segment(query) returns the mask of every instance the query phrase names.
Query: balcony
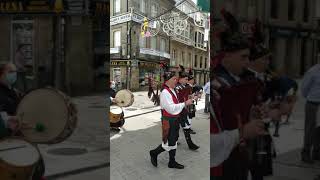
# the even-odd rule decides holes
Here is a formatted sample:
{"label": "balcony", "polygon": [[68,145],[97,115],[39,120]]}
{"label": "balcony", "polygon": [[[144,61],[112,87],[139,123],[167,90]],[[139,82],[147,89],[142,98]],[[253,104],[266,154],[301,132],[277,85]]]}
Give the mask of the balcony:
{"label": "balcony", "polygon": [[165,58],[170,59],[171,55],[170,57],[170,54],[165,52],[156,50],[154,49],[144,48],[140,48],[140,54],[150,55],[154,56],[161,57]]}
{"label": "balcony", "polygon": [[180,35],[174,37],[172,37],[172,40],[182,43],[186,45],[191,46],[193,45],[193,43],[190,39]]}

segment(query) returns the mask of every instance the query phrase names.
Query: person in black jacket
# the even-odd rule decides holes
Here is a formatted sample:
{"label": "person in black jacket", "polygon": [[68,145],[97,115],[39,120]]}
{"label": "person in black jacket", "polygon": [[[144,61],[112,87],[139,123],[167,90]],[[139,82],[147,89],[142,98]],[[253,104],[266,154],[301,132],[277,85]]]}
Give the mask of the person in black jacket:
{"label": "person in black jacket", "polygon": [[[0,62],[0,112],[4,112],[10,116],[11,121],[14,120],[18,124],[18,121],[16,115],[16,113],[17,107],[20,101],[20,97],[18,95],[17,91],[13,88],[15,83],[16,83],[17,77],[17,71],[15,65],[11,63],[7,62]],[[40,162],[39,163],[35,168],[34,173],[32,179],[35,180],[39,180],[43,179],[43,177],[45,170],[43,159],[41,158]],[[19,126],[17,124],[16,128],[12,128],[8,129],[8,133],[3,134],[0,138],[4,138],[9,137],[13,133],[11,129],[12,129],[17,132],[19,132],[14,135],[21,135],[18,130],[17,127]]]}
{"label": "person in black jacket", "polygon": [[14,90],[13,86],[16,81],[17,77],[15,65],[9,63],[3,62],[1,63],[0,64],[0,111],[4,111],[8,113],[8,114],[12,116],[15,115],[18,104],[20,100],[18,96],[16,91]]}

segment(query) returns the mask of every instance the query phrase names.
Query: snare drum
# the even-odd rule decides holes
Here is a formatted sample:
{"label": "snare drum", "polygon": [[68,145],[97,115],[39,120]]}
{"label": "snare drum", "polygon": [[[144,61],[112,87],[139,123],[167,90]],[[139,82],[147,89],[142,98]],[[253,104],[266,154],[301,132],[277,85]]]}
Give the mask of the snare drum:
{"label": "snare drum", "polygon": [[21,131],[24,137],[29,141],[34,143],[45,144],[50,144],[59,143],[63,141],[69,137],[73,132],[76,127],[77,121],[77,111],[75,105],[71,102],[70,98],[61,92],[55,89],[49,88],[43,88],[34,90],[24,96],[17,108],[17,114],[20,124],[27,124],[21,127]]}
{"label": "snare drum", "polygon": [[16,138],[7,138],[9,139],[4,139],[0,141],[0,180],[30,180],[36,167],[40,161],[40,155],[39,151],[36,147],[24,140]]}
{"label": "snare drum", "polygon": [[113,127],[122,127],[125,121],[124,119],[124,115],[123,110],[119,107],[115,106],[111,106],[110,109],[109,116],[110,122],[110,126]]}
{"label": "snare drum", "polygon": [[124,89],[125,90],[121,90],[116,93],[115,98],[117,105],[121,107],[127,107],[132,105],[134,101],[134,96],[132,92],[128,90]]}

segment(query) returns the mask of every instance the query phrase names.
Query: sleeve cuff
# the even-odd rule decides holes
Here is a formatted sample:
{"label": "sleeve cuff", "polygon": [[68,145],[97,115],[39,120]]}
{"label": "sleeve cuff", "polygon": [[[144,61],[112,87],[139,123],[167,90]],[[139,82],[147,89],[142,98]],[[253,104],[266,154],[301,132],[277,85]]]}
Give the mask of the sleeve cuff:
{"label": "sleeve cuff", "polygon": [[0,112],[1,117],[4,123],[5,127],[9,127],[7,126],[8,124],[9,117],[8,114],[6,112],[2,111],[3,112]]}

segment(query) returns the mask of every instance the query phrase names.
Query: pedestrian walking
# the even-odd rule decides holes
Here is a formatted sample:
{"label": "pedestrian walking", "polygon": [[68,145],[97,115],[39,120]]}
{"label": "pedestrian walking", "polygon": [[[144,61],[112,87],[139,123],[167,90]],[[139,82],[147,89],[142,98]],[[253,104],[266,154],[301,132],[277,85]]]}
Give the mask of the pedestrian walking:
{"label": "pedestrian walking", "polygon": [[301,89],[302,94],[305,99],[306,97],[305,114],[305,122],[304,141],[303,148],[301,154],[301,161],[308,163],[312,163],[316,160],[320,160],[320,144],[319,140],[320,134],[320,126],[316,127],[316,122],[319,117],[317,117],[317,112],[319,111],[320,97],[320,64],[317,64],[310,69],[305,75],[302,82]]}
{"label": "pedestrian walking", "polygon": [[203,89],[204,89],[205,95],[205,104],[204,113],[208,113],[209,111],[210,96],[210,81],[208,81],[205,85]]}

